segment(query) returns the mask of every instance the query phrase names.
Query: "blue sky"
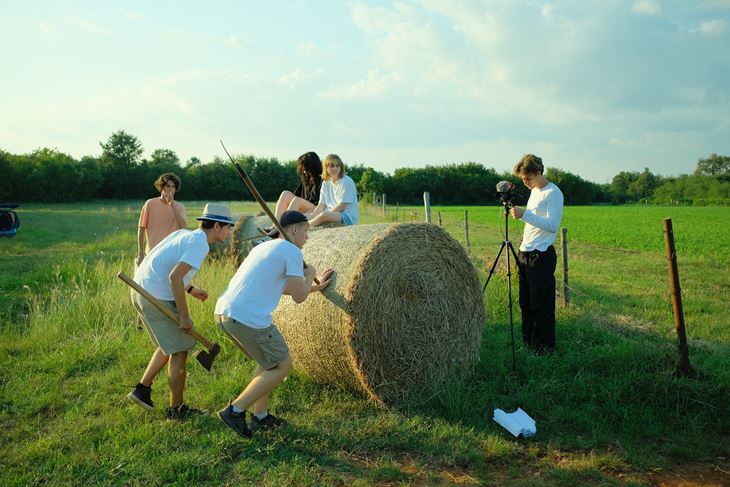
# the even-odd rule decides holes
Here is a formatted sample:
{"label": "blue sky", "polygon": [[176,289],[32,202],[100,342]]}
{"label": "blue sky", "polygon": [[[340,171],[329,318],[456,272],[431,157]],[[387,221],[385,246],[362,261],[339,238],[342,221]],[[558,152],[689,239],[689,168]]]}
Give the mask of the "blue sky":
{"label": "blue sky", "polygon": [[4,63],[0,83],[0,149],[24,154],[40,147],[54,147],[75,157],[101,154],[99,143],[120,128],[140,138],[147,156],[157,148],[173,149],[183,162],[194,155],[205,162],[222,155],[218,141],[221,137],[232,152],[292,160],[303,152],[338,153],[346,163],[361,163],[389,173],[397,168],[475,161],[505,172],[528,151],[542,156],[546,165],[568,170],[594,182],[608,182],[617,172],[649,170],[666,176],[693,172],[697,160],[714,152],[730,156],[730,0],[663,1],[635,0],[545,2],[446,0],[401,1],[272,1],[268,2],[98,1],[6,2],[0,10],[0,55]]}

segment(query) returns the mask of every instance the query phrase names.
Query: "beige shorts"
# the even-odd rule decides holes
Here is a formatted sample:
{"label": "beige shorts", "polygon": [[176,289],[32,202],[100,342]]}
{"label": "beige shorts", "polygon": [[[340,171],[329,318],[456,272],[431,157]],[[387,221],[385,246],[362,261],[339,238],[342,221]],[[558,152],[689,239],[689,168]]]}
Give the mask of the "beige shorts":
{"label": "beige shorts", "polygon": [[215,321],[237,347],[243,351],[245,355],[267,370],[274,368],[281,362],[289,358],[289,350],[283,337],[274,324],[263,329],[258,329],[247,326],[231,318],[221,315],[215,315]]}
{"label": "beige shorts", "polygon": [[[175,353],[192,350],[196,343],[195,338],[190,335],[183,332],[178,328],[178,323],[171,320],[155,306],[134,290],[131,290],[131,299],[135,308],[141,316],[148,333],[153,341],[162,351],[166,355],[171,355]],[[177,316],[178,312],[174,301],[159,301],[164,305],[170,309]]]}

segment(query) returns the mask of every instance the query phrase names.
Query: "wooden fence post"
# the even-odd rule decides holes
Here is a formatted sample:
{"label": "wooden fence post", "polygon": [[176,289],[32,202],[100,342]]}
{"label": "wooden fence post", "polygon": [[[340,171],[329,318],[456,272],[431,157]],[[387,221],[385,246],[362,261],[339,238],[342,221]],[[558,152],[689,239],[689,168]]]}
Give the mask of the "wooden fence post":
{"label": "wooden fence post", "polygon": [[386,195],[384,192],[382,195],[382,207],[383,217],[387,216],[386,215]]}
{"label": "wooden fence post", "polygon": [[467,253],[470,254],[470,245],[469,236],[468,215],[468,210],[464,210],[464,217],[465,229],[466,243]]}
{"label": "wooden fence post", "polygon": [[686,335],[680,286],[678,272],[672,224],[671,218],[665,218],[663,222],[665,241],[667,259],[669,263],[669,278],[674,314],[675,329],[678,337],[680,358],[677,370],[680,374],[687,376],[694,376],[696,373],[689,360],[689,354]]}
{"label": "wooden fence post", "polygon": [[439,211],[437,212],[438,218],[438,225],[441,226],[442,226],[442,221],[441,212]]}
{"label": "wooden fence post", "polygon": [[568,281],[569,278],[568,273],[568,258],[567,235],[567,230],[564,226],[561,230],[561,244],[562,248],[563,270],[564,302],[565,306],[568,306],[570,302],[570,293]]}
{"label": "wooden fence post", "polygon": [[431,222],[431,218],[430,197],[430,193],[426,191],[426,192],[423,193],[423,197],[425,212],[426,222],[430,224]]}
{"label": "wooden fence post", "polygon": [[396,222],[400,221],[399,220],[399,202],[396,202],[395,219]]}

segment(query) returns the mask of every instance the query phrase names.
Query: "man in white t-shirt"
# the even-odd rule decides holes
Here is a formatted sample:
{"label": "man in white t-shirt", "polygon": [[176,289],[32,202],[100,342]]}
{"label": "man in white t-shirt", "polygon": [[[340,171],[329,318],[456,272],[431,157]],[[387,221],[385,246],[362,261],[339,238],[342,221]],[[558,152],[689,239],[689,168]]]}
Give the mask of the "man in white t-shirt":
{"label": "man in white t-shirt", "polygon": [[[284,422],[268,412],[268,402],[270,393],[288,374],[292,366],[288,348],[284,339],[273,322],[272,314],[284,293],[290,295],[296,303],[303,303],[310,293],[323,290],[331,282],[332,268],[317,276],[320,284],[312,284],[317,271],[311,266],[303,267],[302,249],[308,238],[309,224],[305,215],[298,211],[290,210],[282,214],[280,222],[290,240],[286,240],[276,229],[269,233],[274,239],[258,245],[247,256],[216,303],[215,310],[215,320],[235,345],[257,363],[253,377],[241,394],[225,408],[217,412],[220,419],[242,437],[250,437],[253,431],[275,427]],[[253,406],[250,425],[246,422],[246,410]]]}
{"label": "man in white t-shirt", "polygon": [[525,209],[515,206],[510,211],[513,218],[520,219],[525,222],[522,241],[519,248],[518,262],[519,278],[519,299],[522,315],[522,334],[524,343],[538,354],[554,351],[555,345],[555,273],[557,258],[553,244],[561,222],[564,198],[559,188],[545,178],[542,159],[532,154],[527,154],[514,166],[514,172],[531,192]]}
{"label": "man in white t-shirt", "polygon": [[136,269],[134,277],[135,282],[179,316],[179,322],[174,322],[133,289],[131,293],[132,303],[142,318],[144,324],[156,348],[140,381],[127,397],[136,404],[147,410],[154,410],[151,398],[151,386],[154,379],[167,363],[170,394],[170,405],[166,410],[167,419],[181,419],[204,412],[187,406],[183,401],[186,376],[186,364],[188,352],[195,346],[195,340],[189,333],[193,326],[185,296],[186,292],[202,302],[209,297],[205,290],[197,288],[190,283],[209,251],[209,244],[215,241],[224,242],[233,223],[228,207],[217,204],[207,204],[199,221],[199,228],[194,231],[182,229],[172,233],[165,238],[147,254]]}

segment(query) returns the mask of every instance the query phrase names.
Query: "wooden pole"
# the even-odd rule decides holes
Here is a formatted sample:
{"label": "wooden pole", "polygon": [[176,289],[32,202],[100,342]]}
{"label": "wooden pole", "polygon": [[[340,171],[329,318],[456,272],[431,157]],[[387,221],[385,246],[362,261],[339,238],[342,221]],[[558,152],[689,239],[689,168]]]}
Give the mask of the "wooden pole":
{"label": "wooden pole", "polygon": [[442,226],[442,221],[441,212],[439,211],[437,212],[438,218],[438,225],[441,226]]}
{"label": "wooden pole", "polygon": [[568,306],[570,302],[570,293],[568,281],[568,258],[567,235],[567,230],[564,226],[561,230],[561,244],[562,248],[563,270],[564,301],[564,305]]}
{"label": "wooden pole", "polygon": [[423,194],[424,207],[425,211],[426,222],[430,224],[431,222],[431,218],[430,197],[430,193],[426,191]]}
{"label": "wooden pole", "polygon": [[464,210],[465,233],[466,239],[466,243],[467,253],[470,253],[469,229],[468,222],[468,210]]}
{"label": "wooden pole", "polygon": [[382,207],[383,217],[387,216],[386,215],[386,195],[384,192],[382,195]]}
{"label": "wooden pole", "polygon": [[395,219],[396,223],[399,219],[399,202],[396,202]]}
{"label": "wooden pole", "polygon": [[689,354],[686,335],[680,286],[678,272],[672,224],[671,218],[665,218],[663,222],[667,260],[669,261],[668,270],[669,280],[673,306],[675,327],[679,343],[679,361],[677,370],[680,374],[688,376],[695,375],[695,372],[689,360]]}

